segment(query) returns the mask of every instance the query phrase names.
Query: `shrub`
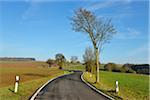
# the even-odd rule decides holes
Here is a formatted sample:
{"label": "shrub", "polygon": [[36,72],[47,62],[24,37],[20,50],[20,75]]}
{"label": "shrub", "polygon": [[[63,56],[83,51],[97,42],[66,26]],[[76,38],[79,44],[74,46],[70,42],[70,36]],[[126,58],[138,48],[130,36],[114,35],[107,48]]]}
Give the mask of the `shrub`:
{"label": "shrub", "polygon": [[90,72],[95,73],[96,69],[96,67],[94,61],[89,61],[85,63],[86,69],[86,71]]}
{"label": "shrub", "polygon": [[147,68],[143,68],[141,69],[137,69],[137,73],[142,74],[149,74],[149,69]]}
{"label": "shrub", "polygon": [[129,73],[135,73],[137,71],[132,70],[134,69],[130,69],[126,72]]}
{"label": "shrub", "polygon": [[109,63],[105,65],[104,68],[106,71],[112,71],[112,67],[116,66],[112,63]]}
{"label": "shrub", "polygon": [[131,67],[135,65],[132,64],[124,64],[122,68],[121,67],[121,72],[130,73],[136,73],[136,71],[134,71]]}
{"label": "shrub", "polygon": [[138,64],[130,67],[135,71],[140,74],[150,74],[149,69],[150,68],[149,64]]}
{"label": "shrub", "polygon": [[109,63],[105,65],[104,66],[104,70],[109,71],[120,72],[120,68],[114,63]]}
{"label": "shrub", "polygon": [[120,69],[117,65],[113,67],[112,70],[114,72],[121,72],[121,71]]}
{"label": "shrub", "polygon": [[53,66],[55,64],[55,60],[51,59],[49,59],[45,62],[49,64],[49,67]]}
{"label": "shrub", "polygon": [[120,71],[124,73],[126,73],[127,69],[123,67],[121,67]]}
{"label": "shrub", "polygon": [[62,69],[61,65],[59,68],[60,69]]}

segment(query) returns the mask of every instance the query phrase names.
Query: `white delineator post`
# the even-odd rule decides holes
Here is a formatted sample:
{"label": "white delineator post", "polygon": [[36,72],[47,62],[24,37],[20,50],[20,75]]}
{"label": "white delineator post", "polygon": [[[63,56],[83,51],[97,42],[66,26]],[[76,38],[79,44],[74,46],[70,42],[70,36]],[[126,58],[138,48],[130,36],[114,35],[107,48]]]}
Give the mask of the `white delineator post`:
{"label": "white delineator post", "polygon": [[116,81],[116,93],[120,92],[119,91],[118,81]]}
{"label": "white delineator post", "polygon": [[16,94],[18,90],[19,80],[19,76],[16,76],[15,89],[14,93],[15,92]]}

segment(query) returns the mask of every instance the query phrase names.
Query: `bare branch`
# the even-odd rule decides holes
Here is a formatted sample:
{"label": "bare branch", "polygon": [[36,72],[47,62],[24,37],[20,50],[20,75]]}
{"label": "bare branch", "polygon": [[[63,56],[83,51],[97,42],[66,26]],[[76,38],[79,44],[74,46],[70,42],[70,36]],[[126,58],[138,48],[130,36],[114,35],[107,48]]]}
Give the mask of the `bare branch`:
{"label": "bare branch", "polygon": [[72,20],[73,31],[74,30],[78,32],[83,32],[88,34],[93,44],[94,48],[98,48],[101,49],[104,44],[109,42],[109,41],[116,32],[114,27],[111,22],[111,19],[105,19],[99,18],[101,19],[96,18],[96,17],[92,12],[88,11],[85,9],[79,8],[81,9],[79,9],[75,11],[75,15],[73,16],[71,20]]}

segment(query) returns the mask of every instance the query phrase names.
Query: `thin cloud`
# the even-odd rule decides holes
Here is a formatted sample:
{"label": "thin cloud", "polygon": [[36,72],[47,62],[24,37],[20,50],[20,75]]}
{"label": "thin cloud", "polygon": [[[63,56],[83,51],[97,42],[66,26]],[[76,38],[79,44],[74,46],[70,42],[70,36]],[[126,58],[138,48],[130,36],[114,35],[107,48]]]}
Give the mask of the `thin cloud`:
{"label": "thin cloud", "polygon": [[[92,11],[101,11],[99,10],[103,9],[106,11],[104,12],[102,11],[101,13],[97,15],[99,19],[100,18],[110,18],[114,20],[115,20],[115,22],[119,20],[123,20],[134,16],[138,14],[136,13],[131,12],[131,8],[129,4],[131,3],[131,0],[121,0],[123,1],[119,0],[115,0],[113,1],[111,0],[106,0],[108,1],[99,2],[95,3],[88,7],[86,8]],[[108,13],[110,9],[111,9],[114,8],[117,10],[115,10],[112,12]],[[118,9],[119,6],[121,9]],[[117,6],[117,9],[116,8]]]}
{"label": "thin cloud", "polygon": [[103,2],[99,3],[96,3],[92,5],[92,6],[87,9],[91,10],[97,10],[101,8],[105,8],[109,7],[113,5],[113,2],[107,1],[105,2],[101,3]]}
{"label": "thin cloud", "polygon": [[[131,17],[133,14],[129,13],[122,12],[120,13],[114,13],[112,14],[104,13],[100,15],[98,15],[98,18],[112,18],[112,19],[117,21],[122,19],[125,18]],[[117,16],[116,17],[116,15],[117,15]]]}
{"label": "thin cloud", "polygon": [[120,55],[116,58],[111,58],[112,60],[112,62],[123,63],[121,64],[129,63],[140,64],[145,63],[149,63],[150,65],[149,58],[149,54],[148,56],[149,52],[149,48],[148,44],[144,44],[134,49],[129,52],[125,52],[124,50],[124,54],[126,55]]}
{"label": "thin cloud", "polygon": [[141,32],[140,31],[133,28],[124,28],[124,30],[118,32],[116,36],[114,37],[117,39],[141,39],[144,37],[141,36]]}
{"label": "thin cloud", "polygon": [[88,9],[93,11],[101,9],[106,8],[112,7],[118,5],[123,5],[128,4],[132,1],[130,0],[108,0],[106,1],[100,2],[92,4],[91,6],[86,9]]}
{"label": "thin cloud", "polygon": [[141,54],[147,53],[148,56],[148,50],[149,52],[148,48],[149,49],[147,44],[143,44],[143,45],[135,49],[128,54],[129,57],[133,57],[139,55],[143,55]]}
{"label": "thin cloud", "polygon": [[39,5],[39,3],[37,1],[33,0],[32,1],[28,2],[30,1],[26,1],[29,5],[29,6],[25,12],[23,12],[22,17],[23,21],[24,20],[30,19],[30,18],[35,16],[37,11],[38,11]]}
{"label": "thin cloud", "polygon": [[[76,1],[81,2],[93,2],[89,0],[26,0],[24,1],[31,2],[29,1],[40,2],[78,2]],[[94,0],[92,1],[96,1],[98,0]]]}

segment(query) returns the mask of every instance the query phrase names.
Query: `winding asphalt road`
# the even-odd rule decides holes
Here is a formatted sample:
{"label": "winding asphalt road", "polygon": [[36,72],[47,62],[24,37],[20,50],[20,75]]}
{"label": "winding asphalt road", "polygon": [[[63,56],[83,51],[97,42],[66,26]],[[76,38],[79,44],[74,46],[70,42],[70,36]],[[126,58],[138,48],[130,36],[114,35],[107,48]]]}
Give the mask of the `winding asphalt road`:
{"label": "winding asphalt road", "polygon": [[107,98],[99,94],[93,90],[84,83],[82,81],[80,78],[80,75],[83,73],[81,72],[76,72],[70,75],[67,75],[56,79],[51,82],[40,91],[36,97],[35,100],[108,100]]}

